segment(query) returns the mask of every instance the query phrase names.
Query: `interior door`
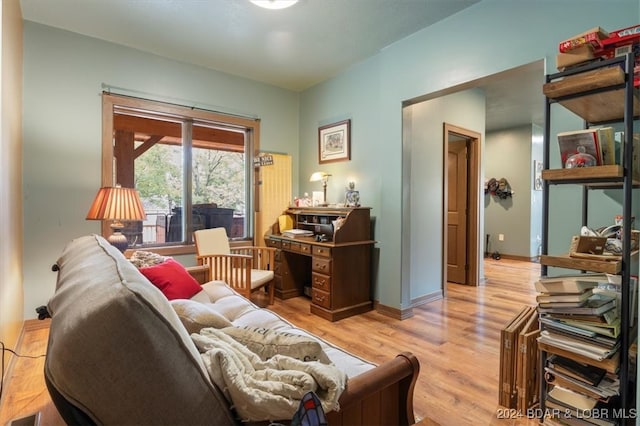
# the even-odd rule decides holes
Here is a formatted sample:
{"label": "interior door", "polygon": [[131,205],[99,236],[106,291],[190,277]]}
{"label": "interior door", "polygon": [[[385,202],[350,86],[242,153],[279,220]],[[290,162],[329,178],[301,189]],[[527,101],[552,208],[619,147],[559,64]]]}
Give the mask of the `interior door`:
{"label": "interior door", "polygon": [[467,220],[468,168],[467,163],[468,153],[467,140],[453,140],[449,139],[448,148],[448,179],[447,234],[447,280],[456,283],[467,284]]}

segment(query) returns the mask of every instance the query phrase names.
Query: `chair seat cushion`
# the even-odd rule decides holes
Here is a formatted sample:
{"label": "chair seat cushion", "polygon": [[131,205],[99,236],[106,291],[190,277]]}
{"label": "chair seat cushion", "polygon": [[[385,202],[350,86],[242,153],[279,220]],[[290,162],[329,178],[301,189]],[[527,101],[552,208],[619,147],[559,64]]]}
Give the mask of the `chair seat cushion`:
{"label": "chair seat cushion", "polygon": [[270,270],[263,270],[251,269],[251,288],[254,289],[258,288],[270,282],[274,277],[274,272]]}

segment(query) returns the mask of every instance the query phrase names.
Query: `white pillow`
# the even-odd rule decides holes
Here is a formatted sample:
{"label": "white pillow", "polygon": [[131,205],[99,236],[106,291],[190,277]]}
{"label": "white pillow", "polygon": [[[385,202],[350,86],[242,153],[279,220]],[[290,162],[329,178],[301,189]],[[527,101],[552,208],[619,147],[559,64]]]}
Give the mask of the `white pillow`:
{"label": "white pillow", "polygon": [[189,333],[199,333],[202,328],[209,327],[220,329],[233,325],[229,320],[206,304],[187,299],[176,299],[169,301],[183,324]]}
{"label": "white pillow", "polygon": [[168,258],[153,252],[138,250],[133,253],[129,259],[130,262],[134,264],[137,268],[141,268],[155,265],[163,262]]}

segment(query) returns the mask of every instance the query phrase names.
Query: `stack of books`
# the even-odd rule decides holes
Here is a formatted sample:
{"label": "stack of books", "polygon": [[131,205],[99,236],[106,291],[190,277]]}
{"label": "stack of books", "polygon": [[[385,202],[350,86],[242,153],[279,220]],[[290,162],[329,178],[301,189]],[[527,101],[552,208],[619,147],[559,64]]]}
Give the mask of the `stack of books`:
{"label": "stack of books", "polygon": [[290,229],[282,232],[282,236],[290,238],[311,237],[314,235],[313,231],[306,230],[300,229]]}
{"label": "stack of books", "polygon": [[603,274],[581,274],[570,276],[541,279],[535,283],[541,331],[537,345],[549,355],[543,369],[548,391],[544,402],[547,413],[556,413],[543,423],[553,425],[560,424],[603,425],[616,424],[606,418],[602,418],[597,415],[604,412],[612,413],[616,398],[619,393],[618,369],[620,342],[620,322],[617,297],[598,290],[603,286],[609,285],[607,276]]}

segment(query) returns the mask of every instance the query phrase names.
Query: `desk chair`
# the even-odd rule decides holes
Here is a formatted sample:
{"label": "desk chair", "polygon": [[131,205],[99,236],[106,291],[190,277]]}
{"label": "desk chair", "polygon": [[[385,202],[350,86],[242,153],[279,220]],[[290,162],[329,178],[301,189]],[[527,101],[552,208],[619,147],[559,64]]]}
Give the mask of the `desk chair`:
{"label": "desk chair", "polygon": [[225,281],[229,286],[248,299],[252,292],[268,288],[269,304],[274,304],[274,267],[275,247],[261,247],[253,246],[239,247],[231,249],[225,228],[215,228],[198,230],[194,232],[198,264],[209,266],[210,272],[210,279]]}

